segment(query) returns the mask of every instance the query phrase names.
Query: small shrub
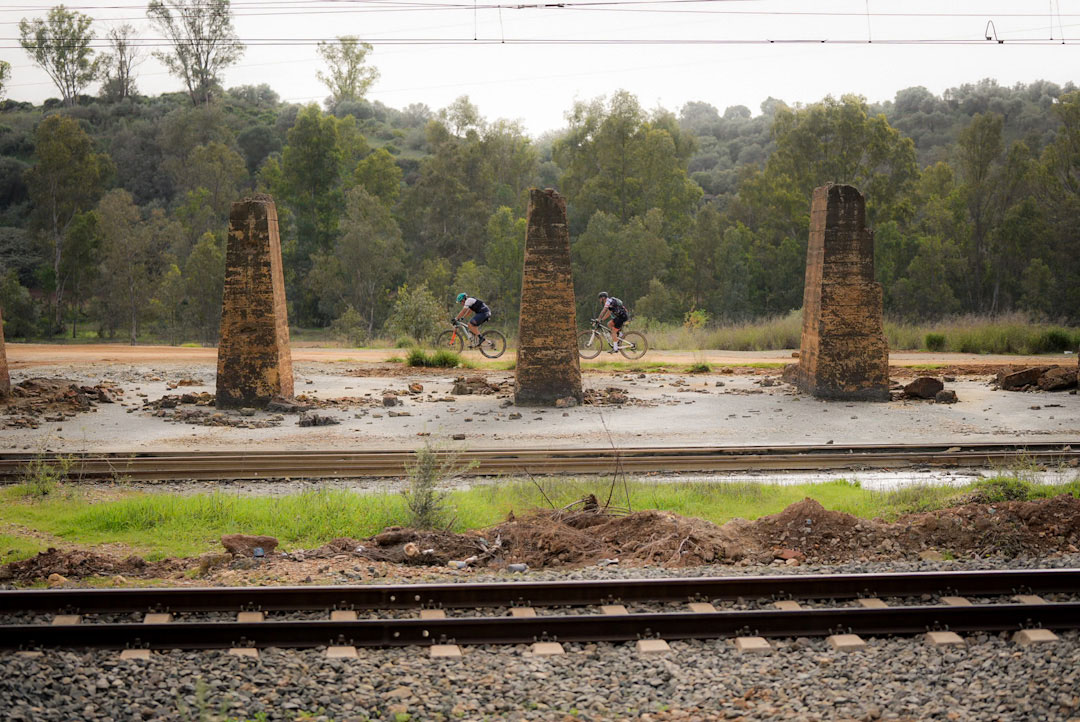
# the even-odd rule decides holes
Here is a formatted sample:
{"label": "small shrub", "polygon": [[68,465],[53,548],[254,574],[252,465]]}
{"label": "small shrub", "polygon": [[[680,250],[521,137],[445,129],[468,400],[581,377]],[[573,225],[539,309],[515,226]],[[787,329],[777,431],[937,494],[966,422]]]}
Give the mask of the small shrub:
{"label": "small shrub", "polygon": [[427,367],[432,365],[430,357],[420,348],[412,348],[409,352],[404,363],[411,367]]}
{"label": "small shrub", "polygon": [[435,352],[430,361],[430,365],[435,367],[450,368],[454,368],[463,365],[462,360],[460,355],[452,351],[442,349]]}
{"label": "small shrub", "polygon": [[53,463],[42,458],[35,458],[28,463],[23,473],[23,480],[20,486],[21,493],[30,499],[41,500],[56,492],[61,482],[67,478],[71,463],[70,459],[60,457]]}
{"label": "small shrub", "polygon": [[361,347],[367,339],[368,324],[361,314],[350,305],[331,325],[331,331],[338,340],[350,347]]}
{"label": "small shrub", "polygon": [[688,329],[697,330],[704,328],[709,319],[709,314],[705,311],[700,309],[696,309],[687,312],[684,316],[684,322],[683,326]]}
{"label": "small shrub", "polygon": [[396,336],[408,336],[419,339],[431,338],[445,322],[446,311],[438,302],[425,285],[422,284],[414,288],[404,285],[398,289],[392,311],[386,325],[388,331]]}
{"label": "small shrub", "polygon": [[446,501],[446,493],[439,490],[439,485],[453,475],[453,458],[446,460],[440,460],[438,453],[429,443],[417,450],[415,463],[407,467],[408,488],[402,492],[409,515],[408,526],[420,529],[433,529],[442,525],[448,512]]}
{"label": "small shrub", "polygon": [[1019,479],[1004,477],[999,477],[975,483],[976,491],[985,503],[998,503],[1008,501],[1023,501],[1028,500],[1032,485]]}
{"label": "small shrub", "polygon": [[1054,328],[1044,331],[1034,340],[1033,345],[1032,352],[1037,353],[1045,353],[1060,352],[1074,348],[1073,340],[1068,333],[1061,329]]}
{"label": "small shrub", "polygon": [[400,336],[395,340],[394,348],[401,349],[412,348],[417,346],[418,344],[416,340],[409,336]]}
{"label": "small shrub", "polygon": [[712,370],[711,366],[707,363],[703,362],[697,362],[690,365],[688,369],[688,373],[708,373]]}
{"label": "small shrub", "polygon": [[936,352],[943,351],[946,346],[946,335],[939,333],[927,333],[924,338],[924,343],[927,350]]}

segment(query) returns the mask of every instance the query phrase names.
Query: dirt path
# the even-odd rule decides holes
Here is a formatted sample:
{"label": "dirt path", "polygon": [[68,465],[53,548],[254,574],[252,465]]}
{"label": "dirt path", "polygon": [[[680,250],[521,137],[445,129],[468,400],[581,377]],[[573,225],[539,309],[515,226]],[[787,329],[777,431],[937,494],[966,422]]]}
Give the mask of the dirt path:
{"label": "dirt path", "polygon": [[[103,363],[215,362],[217,353],[216,348],[204,348],[110,344],[92,344],[82,345],[10,343],[6,345],[9,368],[16,369],[45,365]],[[897,352],[890,355],[890,365],[897,366],[942,365],[991,366],[1006,364],[1034,365],[1052,363],[1072,362],[1076,357],[1057,354],[1033,356],[915,352]],[[713,365],[732,365],[766,363],[786,363],[792,360],[792,350],[764,351],[653,351],[645,356],[644,361],[677,364],[707,363]],[[292,349],[293,362],[379,363],[404,354],[401,349],[357,349],[312,347],[295,344]],[[512,361],[515,356],[511,350],[498,361]],[[625,360],[621,357],[605,356],[597,361]],[[470,353],[472,360],[482,362],[478,354]]]}

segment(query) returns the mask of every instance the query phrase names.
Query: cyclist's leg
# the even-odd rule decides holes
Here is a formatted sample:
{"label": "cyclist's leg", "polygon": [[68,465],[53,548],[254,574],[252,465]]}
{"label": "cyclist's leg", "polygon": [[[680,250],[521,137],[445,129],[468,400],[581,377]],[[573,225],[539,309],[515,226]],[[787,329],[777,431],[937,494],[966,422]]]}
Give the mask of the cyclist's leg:
{"label": "cyclist's leg", "polygon": [[490,313],[477,313],[469,320],[469,326],[470,330],[474,336],[474,345],[479,345],[483,340],[479,327],[489,319]]}

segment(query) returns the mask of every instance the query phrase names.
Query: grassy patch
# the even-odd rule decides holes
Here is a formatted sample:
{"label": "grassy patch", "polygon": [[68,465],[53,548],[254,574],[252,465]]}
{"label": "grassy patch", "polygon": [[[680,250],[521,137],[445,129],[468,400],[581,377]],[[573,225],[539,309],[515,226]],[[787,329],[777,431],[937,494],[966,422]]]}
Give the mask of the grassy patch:
{"label": "grassy patch", "polygon": [[411,367],[463,368],[471,368],[474,366],[455,352],[445,349],[440,349],[430,354],[420,348],[412,348],[404,362]]}
{"label": "grassy patch", "polygon": [[[221,493],[191,496],[126,492],[121,499],[94,503],[56,496],[36,501],[6,493],[6,503],[0,506],[0,520],[54,535],[70,543],[88,546],[110,543],[123,543],[152,560],[168,556],[192,556],[218,549],[220,536],[227,533],[269,534],[277,537],[285,548],[314,548],[336,537],[367,537],[390,525],[406,523],[411,515],[401,494],[361,494],[338,490],[316,490],[283,497],[244,497]],[[1037,484],[1006,474],[963,487],[921,486],[886,492],[864,489],[856,481],[840,480],[816,484],[784,485],[780,484],[628,481],[629,502],[621,481],[612,497],[613,507],[666,510],[722,524],[736,517],[754,519],[777,512],[808,496],[828,508],[864,518],[896,519],[903,514],[935,510],[960,502],[1035,499],[1066,493],[1080,498],[1080,478],[1054,485]],[[593,492],[603,501],[609,496],[610,481],[596,478],[542,479],[543,494],[532,482],[510,479],[444,495],[448,515],[457,531],[487,527],[504,519],[510,511],[520,514],[552,503],[561,507]],[[0,535],[0,552],[8,561],[32,555],[42,548],[39,540],[16,535]]]}

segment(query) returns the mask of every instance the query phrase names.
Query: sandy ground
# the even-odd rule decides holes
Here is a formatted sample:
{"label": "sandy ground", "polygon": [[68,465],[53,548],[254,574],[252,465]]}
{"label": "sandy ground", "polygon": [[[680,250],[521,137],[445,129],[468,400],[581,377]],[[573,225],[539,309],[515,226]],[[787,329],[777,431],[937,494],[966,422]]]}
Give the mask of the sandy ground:
{"label": "sandy ground", "polygon": [[[619,446],[922,443],[993,441],[1080,441],[1080,399],[1067,393],[1007,393],[989,388],[990,373],[978,374],[978,367],[1004,363],[1072,363],[1076,356],[1019,358],[944,354],[896,354],[894,366],[940,363],[972,367],[972,372],[946,385],[959,395],[959,403],[948,405],[919,401],[880,403],[824,402],[798,393],[787,384],[763,385],[779,377],[779,370],[736,369],[737,374],[612,373],[598,371],[584,374],[585,390],[622,389],[632,402],[622,406],[586,406],[562,410],[503,407],[507,394],[449,396],[455,375],[475,375],[476,371],[436,372],[370,362],[399,352],[301,348],[293,351],[297,393],[320,399],[351,398],[355,401],[318,411],[341,420],[340,425],[300,428],[295,415],[285,414],[272,428],[211,427],[172,422],[141,407],[144,401],[185,392],[214,391],[215,353],[214,349],[112,346],[56,346],[9,344],[8,356],[13,384],[33,376],[58,376],[89,384],[112,380],[124,390],[122,403],[97,405],[94,410],[57,422],[44,422],[36,429],[0,430],[0,449],[11,451],[118,452],[141,450],[342,449],[413,449],[426,441],[463,448],[534,447],[558,448]],[[705,360],[712,364],[791,360],[791,351],[767,353],[665,352],[646,359]],[[381,401],[385,391],[404,392],[412,381],[424,385],[423,394],[403,397],[403,406],[384,410]],[[512,371],[483,373],[492,382],[512,380]],[[245,421],[268,421],[276,415],[260,411]],[[198,385],[170,389],[168,384],[191,379]],[[237,412],[224,412],[241,422]],[[389,411],[409,413],[391,417]]]}

